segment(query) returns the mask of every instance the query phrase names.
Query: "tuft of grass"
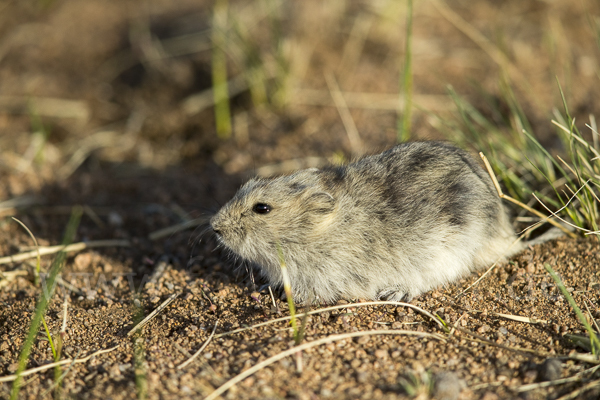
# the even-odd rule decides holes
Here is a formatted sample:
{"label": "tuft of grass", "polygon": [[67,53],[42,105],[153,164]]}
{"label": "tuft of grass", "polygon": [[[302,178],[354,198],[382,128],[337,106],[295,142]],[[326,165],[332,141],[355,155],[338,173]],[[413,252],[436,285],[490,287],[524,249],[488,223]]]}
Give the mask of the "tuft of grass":
{"label": "tuft of grass", "polygon": [[557,286],[563,295],[567,300],[570,306],[572,307],[578,318],[589,334],[591,346],[591,351],[593,355],[597,357],[600,356],[600,341],[598,338],[596,333],[586,318],[581,310],[577,305],[575,301],[564,285],[562,281],[551,266],[547,263],[545,263],[544,266],[555,282]]}
{"label": "tuft of grass", "polygon": [[[283,24],[284,18],[281,14],[281,9],[285,3],[280,0],[264,0],[243,6],[239,6],[231,12],[229,24],[231,28],[231,33],[227,43],[227,53],[238,69],[242,71],[254,106],[260,108],[266,104],[280,108],[285,106],[289,102],[290,96],[291,64],[291,39],[285,35]],[[268,26],[268,41],[256,34],[256,29],[262,26]]]}
{"label": "tuft of grass", "polygon": [[591,141],[580,132],[570,114],[562,89],[558,86],[563,102],[563,111],[554,110],[552,123],[557,128],[556,133],[563,147],[564,156],[557,155],[553,156],[539,141],[535,135],[533,129],[509,84],[505,80],[501,86],[501,95],[499,101],[484,93],[488,110],[486,115],[451,89],[449,91],[457,107],[459,117],[453,121],[443,121],[446,132],[460,144],[465,147],[472,146],[490,155],[489,159],[494,172],[505,187],[510,196],[530,206],[537,202],[548,213],[585,234],[597,234],[599,225],[600,156],[598,134],[594,117],[590,116]]}
{"label": "tuft of grass", "polygon": [[[16,218],[12,217],[13,220],[22,226],[33,240],[37,255],[34,273],[34,283],[36,286],[40,283],[41,265],[41,256],[38,243],[35,237],[29,228],[21,221]],[[42,316],[41,322],[42,322],[53,356],[55,362],[58,363],[61,357],[62,344],[62,340],[60,335],[57,336],[57,345],[55,346],[52,336],[44,317]],[[60,398],[60,394],[61,388],[60,383],[61,383],[63,374],[60,365],[56,365],[54,369],[55,373],[55,382],[54,387],[57,398]]]}
{"label": "tuft of grass", "polygon": [[228,0],[217,0],[214,6],[213,13],[212,40],[213,44],[212,57],[212,71],[214,104],[216,129],[218,137],[222,139],[228,139],[231,135],[232,131],[227,76],[227,61],[225,49],[227,40],[226,35],[228,8]]}
{"label": "tuft of grass", "polygon": [[399,377],[399,383],[407,394],[411,397],[428,398],[433,392],[434,380],[429,372],[409,372],[406,377]]}
{"label": "tuft of grass", "polygon": [[398,120],[398,142],[407,142],[410,138],[412,111],[412,90],[413,86],[412,75],[412,42],[413,2],[412,0],[408,0],[407,4],[406,29],[405,54],[404,65],[402,76],[401,84],[404,100],[404,111],[401,119]]}
{"label": "tuft of grass", "polygon": [[[60,251],[52,263],[49,275],[46,282],[46,288],[40,294],[29,329],[28,333],[19,356],[18,365],[16,373],[17,377],[13,383],[11,390],[10,399],[14,400],[18,399],[22,379],[21,373],[25,370],[30,353],[46,311],[49,302],[53,295],[56,286],[55,284],[57,277],[64,265],[66,257],[66,251]],[[65,246],[73,241],[82,213],[82,208],[78,206],[73,208],[69,222],[68,222],[62,244]],[[59,354],[55,353],[55,357]]]}

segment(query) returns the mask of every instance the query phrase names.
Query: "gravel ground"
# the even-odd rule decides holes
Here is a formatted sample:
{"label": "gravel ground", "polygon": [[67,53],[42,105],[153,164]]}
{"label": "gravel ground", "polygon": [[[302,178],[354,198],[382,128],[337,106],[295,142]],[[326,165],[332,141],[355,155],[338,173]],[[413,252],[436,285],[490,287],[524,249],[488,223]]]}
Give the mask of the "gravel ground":
{"label": "gravel ground", "polygon": [[[269,103],[256,102],[257,92],[244,88],[230,100],[234,133],[228,140],[216,137],[213,107],[201,106],[211,86],[211,2],[191,1],[56,0],[52,1],[7,1],[0,7],[0,257],[31,250],[32,240],[9,216],[15,216],[32,230],[40,246],[60,245],[73,205],[85,206],[74,241],[127,240],[127,246],[112,245],[69,252],[45,318],[54,339],[62,342],[61,359],[84,359],[63,364],[61,390],[55,389],[56,370],[48,369],[25,376],[19,398],[128,399],[193,399],[206,397],[231,378],[297,345],[288,321],[252,326],[289,315],[288,304],[260,289],[262,281],[221,252],[203,224],[252,173],[275,172],[352,158],[356,153],[341,117],[345,109],[333,103],[324,71],[334,72],[366,152],[391,147],[396,141],[399,72],[403,64],[405,8],[393,2],[319,1],[287,2],[267,13],[259,3],[230,1],[230,13],[249,31],[242,48],[229,47],[229,79],[250,69],[257,53],[271,76],[287,69],[289,88],[265,81]],[[309,316],[299,345],[308,346],[256,371],[222,394],[227,399],[355,399],[550,399],[565,398],[598,399],[600,389],[589,351],[569,336],[587,333],[543,266],[552,265],[590,321],[600,322],[600,246],[596,238],[561,239],[533,247],[495,268],[468,292],[464,292],[484,271],[415,298],[410,305],[361,305],[361,298]],[[536,133],[545,145],[562,150],[549,121],[552,108],[561,104],[554,77],[559,77],[573,115],[581,122],[598,110],[598,34],[590,25],[600,13],[597,2],[473,2],[454,1],[415,2],[413,42],[413,139],[445,138],[439,121],[449,121],[455,107],[446,89],[450,84],[503,132],[513,123],[502,95],[505,71]],[[13,374],[43,286],[34,283],[35,258],[0,264],[0,398],[9,398]],[[44,332],[39,332],[26,368],[48,365],[54,359]],[[194,219],[199,225],[151,239],[151,233]],[[129,335],[138,322],[175,294],[176,298],[142,328]],[[54,255],[42,256],[41,270],[48,271]],[[569,377],[573,380],[545,387],[541,382]],[[288,65],[273,64],[282,54],[293,61]],[[418,308],[441,317],[448,330]],[[206,344],[197,358],[179,368]],[[353,337],[327,341],[345,333]],[[66,308],[66,329],[61,332]]]}

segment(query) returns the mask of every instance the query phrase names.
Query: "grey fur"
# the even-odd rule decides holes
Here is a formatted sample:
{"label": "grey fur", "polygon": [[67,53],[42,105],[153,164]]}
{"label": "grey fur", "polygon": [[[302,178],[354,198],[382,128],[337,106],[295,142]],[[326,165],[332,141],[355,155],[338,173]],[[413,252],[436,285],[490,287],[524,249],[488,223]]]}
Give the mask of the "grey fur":
{"label": "grey fur", "polygon": [[[301,302],[311,298],[327,303],[350,298],[407,300],[440,285],[448,283],[523,249],[524,244],[514,243],[516,238],[506,212],[488,175],[465,151],[442,142],[414,142],[399,145],[380,154],[366,157],[345,166],[303,170],[290,175],[266,179],[252,179],[209,221],[221,244],[239,256],[254,263],[273,286],[282,286],[282,278],[277,243],[281,246],[290,277],[294,299]],[[267,204],[271,211],[265,214],[253,211],[255,204]]]}

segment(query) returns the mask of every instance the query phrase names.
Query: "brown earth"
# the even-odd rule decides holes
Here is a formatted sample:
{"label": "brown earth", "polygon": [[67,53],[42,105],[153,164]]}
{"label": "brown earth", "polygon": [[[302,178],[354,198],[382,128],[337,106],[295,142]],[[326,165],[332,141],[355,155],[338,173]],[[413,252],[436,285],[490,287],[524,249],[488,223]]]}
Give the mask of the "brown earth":
{"label": "brown earth", "polygon": [[[178,369],[207,340],[217,322],[216,335],[289,314],[287,304],[264,293],[244,267],[227,260],[201,226],[150,239],[149,234],[193,218],[206,218],[230,197],[249,174],[290,169],[284,161],[295,160],[292,167],[337,161],[394,145],[396,139],[398,82],[404,59],[405,2],[231,2],[229,19],[242,28],[228,38],[227,54],[230,80],[253,69],[271,77],[263,81],[267,102],[261,102],[259,86],[245,85],[232,97],[233,135],[228,140],[216,137],[213,109],[205,91],[211,87],[211,2],[196,1],[27,0],[0,3],[0,216],[0,257],[31,250],[32,240],[10,216],[15,216],[31,230],[41,246],[60,244],[73,205],[86,206],[74,242],[114,239],[129,240],[130,247],[109,246],[70,253],[60,276],[70,287],[58,285],[45,317],[55,339],[63,323],[63,303],[67,301],[66,331],[62,336],[62,359],[81,358],[102,349],[117,348],[81,363],[64,365],[60,392],[53,390],[55,371],[51,369],[26,376],[19,398],[123,399],[128,398],[176,399],[205,397],[227,380],[296,344],[289,323],[281,322],[213,338],[196,361]],[[499,265],[469,292],[458,295],[479,277],[475,275],[417,298],[410,303],[439,316],[455,330],[446,334],[434,320],[404,306],[351,306],[308,316],[303,344],[336,334],[378,330],[402,330],[442,336],[376,335],[344,339],[310,348],[259,370],[224,394],[225,398],[371,398],[554,399],[574,392],[574,398],[597,399],[600,387],[585,388],[600,375],[586,374],[577,381],[519,392],[522,385],[579,374],[595,364],[576,358],[590,353],[567,336],[587,333],[543,266],[552,265],[589,319],[600,320],[600,246],[595,238],[564,239],[531,248],[508,262]],[[454,0],[447,3],[428,1],[415,4],[413,43],[414,100],[413,139],[448,138],[440,121],[453,121],[456,110],[446,88],[450,85],[505,131],[512,124],[507,115],[494,115],[485,93],[502,109],[502,70],[507,74],[537,135],[548,146],[559,146],[550,121],[552,108],[562,106],[554,77],[561,81],[571,111],[583,129],[589,113],[598,115],[600,9],[595,1],[474,2]],[[0,398],[9,398],[12,384],[1,379],[14,373],[41,289],[33,280],[34,259],[0,264]],[[340,117],[344,107],[334,105],[325,75],[331,71],[342,91],[364,147],[353,146]],[[28,370],[54,361],[42,328],[27,364]],[[137,334],[127,336],[142,314],[147,315],[174,293],[178,297]],[[54,256],[42,256],[41,268],[47,272]],[[510,315],[531,318],[525,322],[515,321]]]}

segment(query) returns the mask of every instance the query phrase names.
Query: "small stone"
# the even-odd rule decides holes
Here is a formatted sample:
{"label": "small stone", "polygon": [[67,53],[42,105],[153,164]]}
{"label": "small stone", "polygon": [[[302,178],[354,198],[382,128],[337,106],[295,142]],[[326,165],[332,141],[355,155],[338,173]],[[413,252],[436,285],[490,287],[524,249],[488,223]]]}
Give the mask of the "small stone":
{"label": "small stone", "polygon": [[111,211],[108,215],[108,221],[111,226],[118,227],[123,225],[123,219],[120,214],[115,211]]}
{"label": "small stone", "polygon": [[535,273],[536,269],[536,267],[534,263],[528,263],[526,267],[526,272],[531,274]]}
{"label": "small stone", "polygon": [[118,368],[120,372],[124,372],[130,368],[131,366],[131,364],[129,363],[124,363],[126,364],[122,364],[118,365]]}
{"label": "small stone", "polygon": [[77,270],[82,271],[86,270],[91,265],[92,261],[92,254],[90,253],[82,253],[77,255],[74,259],[74,263]]}
{"label": "small stone", "polygon": [[437,374],[434,378],[434,395],[437,399],[442,400],[457,400],[460,394],[462,387],[462,385],[458,377],[455,373],[451,372],[444,372]]}
{"label": "small stone", "polygon": [[109,376],[112,378],[116,377],[121,375],[121,371],[118,364],[115,364],[111,366],[109,370]]}
{"label": "small stone", "polygon": [[363,345],[369,342],[370,341],[370,337],[368,336],[363,336],[357,339],[357,343]]}
{"label": "small stone", "polygon": [[403,352],[403,356],[407,358],[413,358],[415,357],[415,353],[414,350],[410,349],[408,349]]}
{"label": "small stone", "polygon": [[492,392],[486,392],[481,399],[482,400],[497,400],[499,399],[498,395]]}
{"label": "small stone", "polygon": [[376,357],[381,359],[388,358],[389,356],[389,354],[387,350],[380,349],[375,351],[375,355]]}
{"label": "small stone", "polygon": [[544,361],[538,368],[538,376],[540,381],[547,381],[556,380],[561,378],[562,365],[560,360],[553,358],[549,358]]}
{"label": "small stone", "polygon": [[363,371],[362,371],[357,374],[356,378],[359,383],[364,383],[368,381],[368,376],[367,372]]}
{"label": "small stone", "polygon": [[489,325],[485,324],[486,325],[483,325],[477,329],[477,332],[481,334],[490,331],[491,329]]}

